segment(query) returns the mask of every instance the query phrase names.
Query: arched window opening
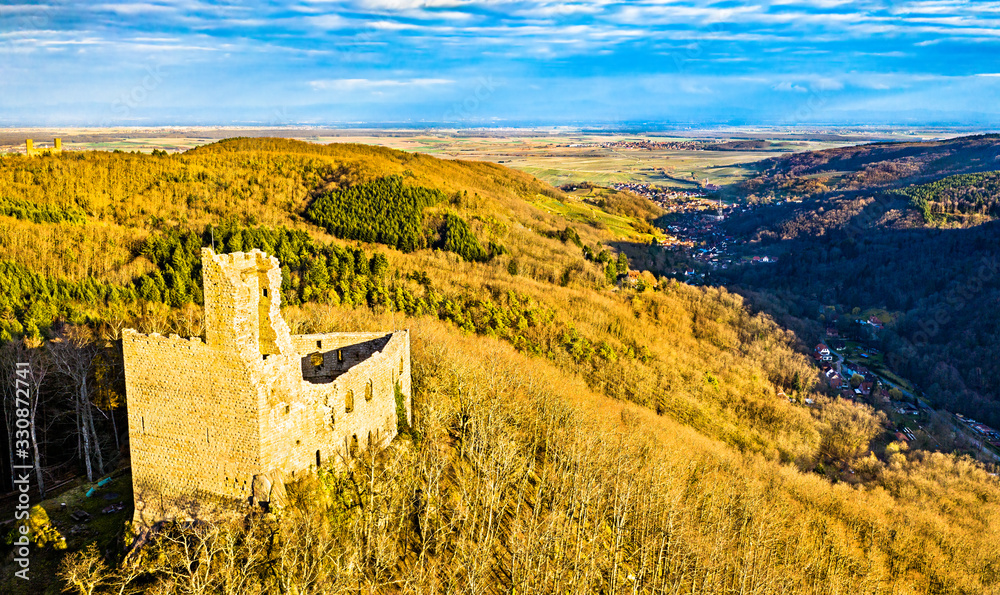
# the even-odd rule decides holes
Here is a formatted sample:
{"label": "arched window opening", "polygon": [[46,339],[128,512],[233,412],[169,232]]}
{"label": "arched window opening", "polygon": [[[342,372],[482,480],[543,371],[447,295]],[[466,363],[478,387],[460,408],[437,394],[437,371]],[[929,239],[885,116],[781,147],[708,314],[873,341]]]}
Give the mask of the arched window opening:
{"label": "arched window opening", "polygon": [[352,390],[348,390],[346,394],[345,401],[345,412],[348,413],[352,412],[354,407],[354,399]]}

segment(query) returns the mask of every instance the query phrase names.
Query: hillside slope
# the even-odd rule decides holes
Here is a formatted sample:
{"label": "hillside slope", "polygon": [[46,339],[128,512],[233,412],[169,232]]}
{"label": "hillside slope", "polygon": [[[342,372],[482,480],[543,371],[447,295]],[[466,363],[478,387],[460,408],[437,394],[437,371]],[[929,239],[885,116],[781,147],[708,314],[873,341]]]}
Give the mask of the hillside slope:
{"label": "hillside slope", "polygon": [[743,183],[741,190],[749,193],[762,194],[772,193],[781,195],[824,190],[840,191],[859,190],[870,191],[877,188],[895,187],[924,182],[952,175],[973,173],[1000,169],[1000,134],[965,137],[933,142],[877,143],[809,152],[796,153],[764,160],[757,164],[760,175]]}
{"label": "hillside slope", "polygon": [[[201,334],[199,248],[214,242],[219,250],[265,249],[282,259],[284,314],[294,333],[409,326],[413,337],[416,432],[379,457],[298,485],[301,496],[280,523],[194,528],[215,554],[197,565],[184,558],[190,532],[167,533],[137,572],[113,572],[97,587],[175,590],[182,584],[229,592],[334,592],[348,588],[394,592],[747,592],[1000,592],[1000,555],[988,545],[1000,538],[1000,485],[981,465],[951,456],[905,449],[869,408],[825,399],[812,391],[817,376],[796,338],[725,290],[649,280],[635,287],[614,285],[629,264],[608,247],[619,241],[645,242],[640,220],[630,230],[589,224],[588,209],[549,208],[570,198],[528,177],[494,165],[444,161],[376,148],[235,139],[172,157],[96,154],[0,161],[0,197],[68,214],[70,218],[7,215],[0,220],[21,250],[2,245],[4,286],[12,288],[0,304],[5,341],[34,336],[28,348],[47,358],[56,337],[77,328],[95,335],[106,359],[90,379],[99,389],[92,401],[111,417],[96,422],[106,453],[111,457],[115,391],[120,388],[114,346],[122,327],[192,336]],[[398,216],[428,243],[410,246],[337,238],[307,220],[309,207],[320,197],[389,177],[442,196]],[[39,550],[33,564],[53,571],[61,565],[91,579],[103,570],[97,554]],[[484,259],[470,259],[447,247],[448,216],[461,219],[480,246],[496,245]],[[338,214],[366,212],[394,183],[338,197]],[[41,385],[59,419],[73,417],[55,402],[68,379],[54,374]],[[80,467],[79,454],[51,443],[46,460]],[[55,587],[49,571],[28,587],[34,591]]]}
{"label": "hillside slope", "polygon": [[[995,169],[1000,168],[1000,137],[989,135],[929,143],[879,144],[794,155],[762,163],[762,175],[745,189],[768,192],[772,202],[733,217],[725,225],[728,234],[747,239],[751,250],[776,255],[780,261],[764,270],[742,267],[718,276],[718,281],[754,298],[759,306],[774,314],[793,312],[784,322],[804,330],[804,335],[820,341],[825,306],[833,306],[842,312],[875,309],[892,313],[893,322],[880,336],[879,345],[897,373],[914,380],[934,405],[1000,426],[1000,370],[992,351],[1000,339],[1000,326],[994,313],[1000,298],[998,223],[994,220],[998,201]],[[750,202],[763,197],[750,194]]]}

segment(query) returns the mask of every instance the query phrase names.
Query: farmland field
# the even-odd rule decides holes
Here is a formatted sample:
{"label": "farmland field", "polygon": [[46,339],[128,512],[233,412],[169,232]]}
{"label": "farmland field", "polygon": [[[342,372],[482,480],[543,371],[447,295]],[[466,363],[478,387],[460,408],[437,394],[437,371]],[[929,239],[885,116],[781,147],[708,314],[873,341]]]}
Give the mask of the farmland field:
{"label": "farmland field", "polygon": [[[814,134],[728,130],[693,132],[691,136],[656,134],[585,133],[560,129],[513,129],[453,131],[335,129],[206,127],[202,128],[94,129],[9,129],[0,136],[0,153],[23,151],[24,138],[34,138],[37,147],[50,147],[52,138],[60,136],[66,150],[112,150],[150,152],[155,149],[174,153],[233,136],[278,136],[325,144],[334,142],[373,144],[450,159],[490,161],[527,172],[556,186],[587,181],[605,185],[616,183],[645,183],[691,190],[706,183],[722,185],[739,182],[753,172],[746,165],[782,153],[825,149],[870,140],[884,140],[882,136],[851,133],[840,134],[818,133]],[[696,139],[722,141],[734,139],[766,139],[772,141],[759,150],[692,150],[685,148],[629,148],[608,145],[615,143],[679,143]]]}

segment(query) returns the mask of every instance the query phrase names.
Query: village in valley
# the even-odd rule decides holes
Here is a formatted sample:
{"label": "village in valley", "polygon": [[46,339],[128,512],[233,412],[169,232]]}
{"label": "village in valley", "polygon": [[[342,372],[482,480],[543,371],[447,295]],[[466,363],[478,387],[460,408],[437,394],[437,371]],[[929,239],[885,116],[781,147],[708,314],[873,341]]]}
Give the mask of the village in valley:
{"label": "village in valley", "polygon": [[[885,365],[884,355],[878,347],[880,335],[887,325],[894,323],[894,316],[883,312],[838,313],[831,305],[818,314],[826,322],[825,337],[813,349],[811,354],[819,369],[828,393],[844,399],[867,404],[883,412],[895,429],[894,438],[903,443],[919,442],[919,447],[968,451],[988,461],[1000,461],[1000,431],[963,415],[934,410],[919,389],[895,374]],[[757,254],[748,238],[731,235],[722,225],[729,218],[756,210],[760,205],[725,201],[716,194],[718,187],[705,183],[694,189],[680,189],[633,182],[622,182],[611,185],[614,190],[640,195],[667,211],[659,225],[666,237],[658,244],[662,249],[683,253],[688,265],[666,273],[689,284],[712,283],[711,272],[739,266],[765,266],[779,262],[777,257],[763,253]]]}
{"label": "village in valley", "polygon": [[1000,432],[969,417],[936,410],[929,405],[924,394],[917,388],[885,367],[884,355],[875,345],[886,325],[892,323],[892,317],[885,314],[863,313],[857,312],[837,314],[835,308],[827,307],[820,315],[832,324],[826,327],[824,341],[814,347],[811,354],[821,371],[822,379],[831,394],[850,400],[870,405],[886,414],[887,419],[895,426],[895,439],[906,444],[919,441],[921,447],[936,447],[940,449],[968,451],[987,461],[1000,461]]}
{"label": "village in valley", "polygon": [[778,262],[778,257],[762,254],[754,254],[747,251],[748,239],[727,234],[721,224],[731,216],[748,213],[759,207],[751,204],[727,203],[711,194],[720,188],[711,184],[704,184],[701,188],[693,190],[681,190],[637,183],[617,183],[612,186],[615,190],[629,192],[646,198],[658,205],[667,212],[660,227],[667,235],[659,245],[666,249],[683,253],[690,259],[690,266],[668,272],[676,278],[692,284],[700,284],[706,282],[706,274],[716,270],[725,270],[737,265],[766,265]]}

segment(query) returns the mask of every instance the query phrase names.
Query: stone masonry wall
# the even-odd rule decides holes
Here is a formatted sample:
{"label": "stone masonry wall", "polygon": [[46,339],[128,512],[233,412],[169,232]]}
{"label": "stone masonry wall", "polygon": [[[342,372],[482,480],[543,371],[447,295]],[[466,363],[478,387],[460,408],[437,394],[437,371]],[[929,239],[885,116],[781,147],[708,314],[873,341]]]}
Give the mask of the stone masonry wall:
{"label": "stone masonry wall", "polygon": [[188,340],[125,331],[123,338],[131,459],[136,509],[135,518],[145,523],[174,516],[191,517],[190,502],[202,502],[208,494],[224,499],[246,499],[252,478],[260,470],[260,444],[257,397],[252,378],[234,351],[209,348],[198,339]]}
{"label": "stone masonry wall", "polygon": [[396,385],[402,394],[408,422],[412,423],[409,332],[379,333],[339,333],[291,336],[280,314],[280,269],[278,260],[259,251],[221,255],[202,249],[206,342],[125,331],[123,341],[136,518],[144,526],[165,518],[198,516],[192,509],[208,503],[256,500],[270,501],[271,486],[319,464],[347,462],[356,451],[388,444],[397,434]]}
{"label": "stone masonry wall", "polygon": [[314,383],[330,382],[348,370],[384,349],[392,335],[369,333],[336,334],[292,336],[292,344],[300,355],[303,378]]}
{"label": "stone masonry wall", "polygon": [[[362,450],[368,447],[370,435],[372,445],[376,447],[387,445],[397,434],[395,387],[399,383],[410,421],[411,387],[409,373],[409,336],[406,330],[391,334],[382,352],[376,352],[330,382],[314,383],[286,371],[274,373],[274,377],[287,379],[276,383],[268,398],[261,403],[261,457],[263,467],[270,472],[276,471],[285,476],[317,464],[317,451],[321,464],[349,459],[353,447]],[[293,343],[315,345],[316,339],[328,344],[346,347],[360,336],[347,336],[334,334],[293,337]]]}

